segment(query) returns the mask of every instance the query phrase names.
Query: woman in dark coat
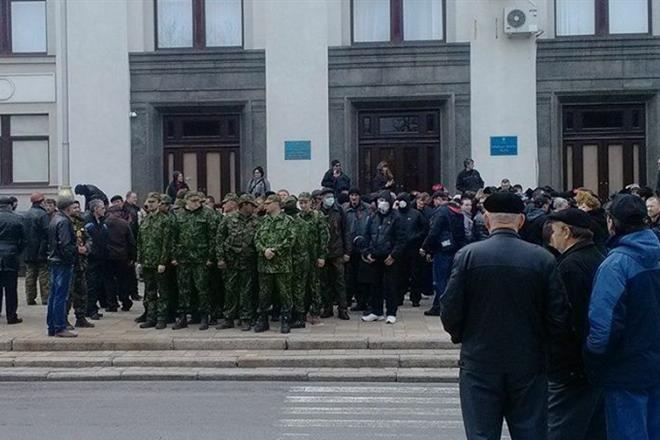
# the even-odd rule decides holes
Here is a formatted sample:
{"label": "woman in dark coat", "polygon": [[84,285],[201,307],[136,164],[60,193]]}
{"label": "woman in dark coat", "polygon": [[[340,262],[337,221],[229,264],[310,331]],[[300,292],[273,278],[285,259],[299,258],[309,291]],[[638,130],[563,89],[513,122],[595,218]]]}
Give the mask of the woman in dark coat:
{"label": "woman in dark coat", "polygon": [[173,171],[173,178],[166,190],[166,194],[170,196],[172,200],[175,200],[178,192],[182,189],[189,190],[189,186],[187,184],[184,179],[184,175],[179,171]]}
{"label": "woman in dark coat", "polygon": [[395,185],[394,177],[389,167],[389,164],[385,161],[381,161],[376,168],[376,175],[373,179],[371,185],[371,192],[376,193],[385,190],[394,191]]}
{"label": "woman in dark coat", "polygon": [[263,169],[261,166],[257,166],[253,171],[253,178],[249,181],[246,192],[256,197],[262,197],[271,190],[270,182],[265,178],[265,174]]}

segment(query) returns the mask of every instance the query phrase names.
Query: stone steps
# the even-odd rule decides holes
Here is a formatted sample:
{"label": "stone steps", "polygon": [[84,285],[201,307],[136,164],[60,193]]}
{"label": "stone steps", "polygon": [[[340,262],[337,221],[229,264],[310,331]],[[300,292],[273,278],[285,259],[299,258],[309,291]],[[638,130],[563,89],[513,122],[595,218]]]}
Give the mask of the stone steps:
{"label": "stone steps", "polygon": [[104,367],[58,368],[35,367],[23,368],[14,367],[12,368],[0,368],[0,382],[41,381],[191,381],[195,380],[206,381],[275,381],[312,382],[408,382],[439,383],[456,382],[458,378],[458,370],[454,368],[165,368],[143,367]]}

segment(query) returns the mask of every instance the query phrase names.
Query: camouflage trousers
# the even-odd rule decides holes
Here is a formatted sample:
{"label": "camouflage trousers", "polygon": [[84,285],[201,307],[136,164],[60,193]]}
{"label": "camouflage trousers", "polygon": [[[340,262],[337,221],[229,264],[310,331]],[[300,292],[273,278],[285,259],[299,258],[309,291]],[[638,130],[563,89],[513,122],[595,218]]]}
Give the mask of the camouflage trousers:
{"label": "camouflage trousers", "polygon": [[221,318],[223,315],[223,310],[225,298],[225,286],[223,282],[223,273],[215,266],[211,266],[209,269],[209,294],[210,314],[212,318]]}
{"label": "camouflage trousers", "polygon": [[70,294],[67,301],[67,315],[73,305],[74,312],[76,319],[84,319],[87,313],[87,280],[85,271],[77,268],[75,268],[71,279]]}
{"label": "camouflage trousers", "polygon": [[340,310],[347,308],[346,289],[344,267],[343,257],[328,258],[323,269],[321,271],[321,288],[322,306],[326,309],[332,310],[336,301]]}
{"label": "camouflage trousers", "polygon": [[254,291],[255,293],[255,277],[256,271],[252,269],[228,269],[223,272],[224,287],[225,285],[224,318],[227,320],[241,319],[242,320],[251,320],[254,318],[255,310]]}
{"label": "camouflage trousers", "polygon": [[259,273],[259,299],[258,314],[263,315],[268,313],[273,303],[273,298],[277,295],[279,299],[280,313],[287,316],[290,315],[292,305],[291,282],[291,273]]}
{"label": "camouflage trousers", "polygon": [[178,301],[178,314],[189,313],[193,313],[198,312],[191,310],[191,302],[195,299],[192,294],[196,294],[199,314],[208,316],[210,312],[208,289],[209,285],[209,268],[203,263],[197,263],[193,264],[178,264],[177,269]]}
{"label": "camouflage trousers", "polygon": [[36,301],[37,295],[37,281],[38,281],[41,299],[42,303],[45,304],[48,302],[49,290],[49,279],[48,262],[43,262],[37,263],[31,262],[26,264],[25,281],[25,291],[28,304]]}
{"label": "camouflage trousers", "polygon": [[320,292],[320,287],[319,270],[313,261],[306,261],[301,264],[296,266],[302,268],[292,278],[292,301],[294,310],[304,316],[309,311],[311,315],[316,316],[320,314],[321,299]]}
{"label": "camouflage trousers", "polygon": [[154,322],[161,321],[166,322],[167,318],[168,300],[168,290],[166,285],[167,279],[166,273],[159,274],[156,268],[143,268],[143,278],[145,286],[144,306],[146,311],[146,318],[147,322]]}

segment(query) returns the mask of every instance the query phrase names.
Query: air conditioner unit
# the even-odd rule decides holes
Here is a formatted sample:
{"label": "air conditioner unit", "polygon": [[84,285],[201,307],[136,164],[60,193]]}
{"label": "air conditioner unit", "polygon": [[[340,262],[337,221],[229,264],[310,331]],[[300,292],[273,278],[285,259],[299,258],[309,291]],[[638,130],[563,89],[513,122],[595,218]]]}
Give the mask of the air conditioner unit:
{"label": "air conditioner unit", "polygon": [[508,8],[504,8],[504,33],[511,38],[516,37],[526,38],[539,32],[537,13],[537,9]]}

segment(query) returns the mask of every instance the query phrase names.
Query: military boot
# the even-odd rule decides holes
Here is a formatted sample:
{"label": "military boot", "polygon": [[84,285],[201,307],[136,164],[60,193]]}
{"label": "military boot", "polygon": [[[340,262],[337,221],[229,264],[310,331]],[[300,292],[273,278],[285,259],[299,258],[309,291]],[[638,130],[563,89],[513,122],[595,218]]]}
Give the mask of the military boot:
{"label": "military boot", "polygon": [[147,320],[147,313],[145,308],[145,311],[133,321],[137,322],[135,323],[145,323]]}
{"label": "military boot", "polygon": [[191,318],[189,322],[191,324],[200,324],[201,322],[201,314],[197,312],[193,312],[195,313],[191,313]]}
{"label": "military boot", "polygon": [[172,328],[174,330],[178,330],[184,328],[186,328],[188,325],[186,314],[181,314],[177,317],[175,322]]}
{"label": "military boot", "polygon": [[234,328],[234,323],[233,319],[223,319],[219,325],[216,328],[219,330]]}
{"label": "military boot", "polygon": [[350,317],[346,309],[339,309],[338,312],[338,318],[341,320],[349,320],[350,318]]}
{"label": "military boot", "polygon": [[281,326],[280,331],[282,334],[286,334],[290,333],[290,326],[289,324],[290,316],[286,314],[282,314],[280,320],[280,324]]}
{"label": "military boot", "polygon": [[77,318],[75,325],[76,328],[93,328],[96,326],[95,325],[86,320],[84,317],[80,317],[82,318]]}
{"label": "military boot", "polygon": [[292,312],[291,319],[290,328],[293,329],[305,328],[305,326],[304,315],[301,314],[296,312]]}
{"label": "military boot", "polygon": [[250,330],[252,326],[250,320],[242,320],[241,323],[241,330],[244,331],[248,331]]}
{"label": "military boot", "polygon": [[154,321],[147,320],[139,325],[139,328],[143,329],[152,328],[156,326],[156,322]]}
{"label": "military boot", "polygon": [[200,325],[199,330],[201,331],[208,330],[209,328],[209,320],[208,315],[203,315],[200,320]]}
{"label": "military boot", "polygon": [[161,330],[166,328],[167,326],[166,322],[163,320],[158,320],[155,327],[156,330]]}
{"label": "military boot", "polygon": [[269,326],[268,315],[264,314],[258,317],[257,322],[254,328],[255,333],[265,332],[265,331],[269,330]]}

